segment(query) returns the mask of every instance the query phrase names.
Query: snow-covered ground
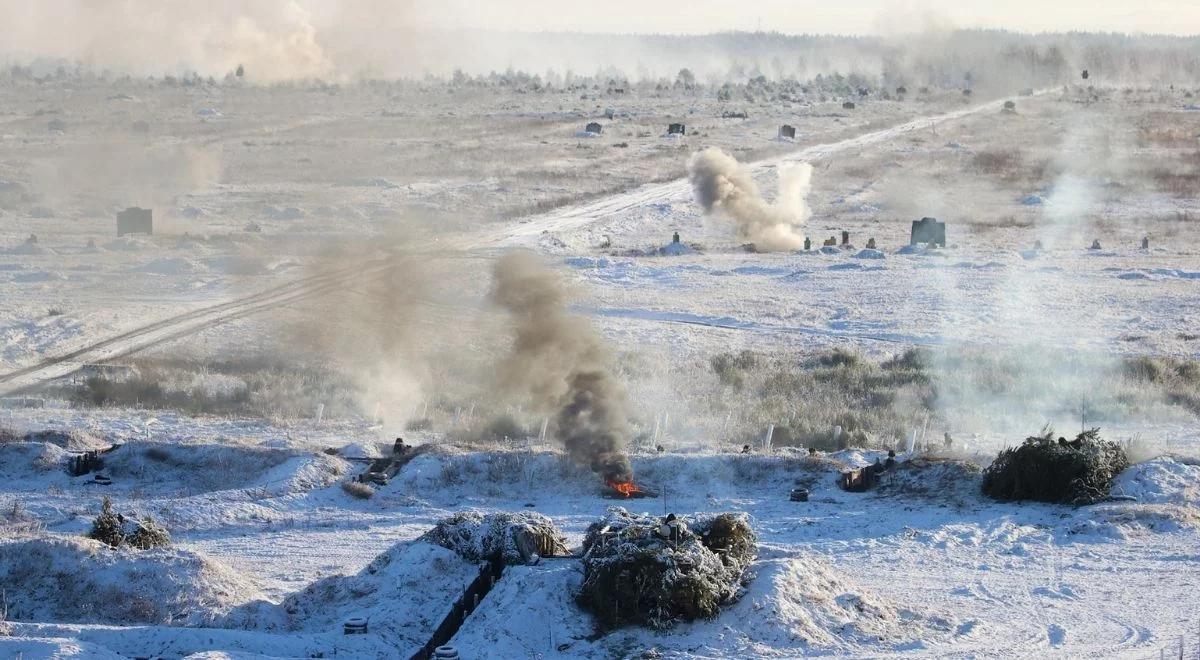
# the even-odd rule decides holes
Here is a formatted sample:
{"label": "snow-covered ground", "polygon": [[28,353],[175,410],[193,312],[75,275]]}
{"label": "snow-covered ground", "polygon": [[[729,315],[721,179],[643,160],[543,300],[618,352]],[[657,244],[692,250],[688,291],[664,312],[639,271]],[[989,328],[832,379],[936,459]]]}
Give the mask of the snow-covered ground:
{"label": "snow-covered ground", "polygon": [[[43,441],[0,443],[0,570],[23,574],[0,625],[0,656],[169,657],[220,651],[248,656],[407,657],[428,635],[476,569],[453,554],[414,540],[453,511],[537,510],[551,517],[575,546],[608,505],[595,478],[547,445],[456,450],[441,426],[404,435],[440,450],[416,458],[370,499],[356,499],[339,484],[364,466],[321,450],[388,441],[431,406],[469,419],[475,405],[431,384],[447,380],[435,364],[410,365],[409,337],[485,361],[496,346],[484,299],[493,255],[514,247],[532,247],[560,268],[580,295],[576,305],[620,351],[639,419],[658,419],[697,387],[685,374],[718,353],[748,349],[795,356],[836,346],[885,357],[919,345],[1116,356],[1200,358],[1200,255],[1196,195],[1165,192],[1146,172],[1179,156],[1178,135],[1200,135],[1200,122],[1174,91],[1113,92],[1101,102],[1079,103],[1078,89],[1018,98],[1016,114],[948,93],[902,102],[753,105],[748,120],[722,118],[722,104],[680,92],[603,98],[418,87],[393,94],[375,88],[167,88],[131,83],[0,88],[0,361],[4,393],[122,353],[216,357],[323,347],[347,359],[360,349],[378,364],[361,365],[372,398],[363,415],[298,420],[186,415],[170,410],[76,407],[57,399],[0,410],[0,429],[86,431],[99,445],[126,443],[105,458],[111,487],[66,475],[67,448]],[[759,556],[746,594],[718,618],[662,632],[626,629],[600,637],[570,595],[580,576],[572,559],[512,568],[453,639],[465,657],[627,657],[655,649],[664,657],[1147,657],[1183,638],[1189,651],[1200,648],[1198,468],[1190,459],[1156,459],[1121,475],[1117,492],[1137,499],[1082,507],[994,503],[979,496],[978,477],[939,463],[906,469],[872,494],[848,494],[835,487],[836,470],[789,450],[742,457],[732,437],[712,437],[663,418],[665,453],[634,453],[634,472],[664,496],[629,503],[652,513],[746,511],[760,539]],[[808,252],[761,254],[744,250],[725,219],[702,214],[683,178],[688,155],[706,145],[721,147],[748,164],[765,191],[782,163],[801,159],[815,165]],[[1185,400],[1167,402],[1105,428],[1105,434],[1185,457],[1200,452],[1200,424]],[[119,553],[80,540],[107,494],[121,511],[151,515],[171,531],[174,549]],[[372,299],[376,272],[398,311],[375,320],[407,331],[369,348],[352,335],[319,341],[294,328],[337,326],[344,308],[321,294]],[[1074,429],[1079,418],[1030,415],[1003,429],[958,423],[954,430],[982,462],[1047,421]],[[115,237],[113,212],[134,203],[154,207],[161,231],[152,237]],[[907,250],[909,223],[927,214],[948,221],[945,250]],[[341,623],[356,615],[378,624],[369,636],[343,636]],[[847,467],[874,461],[879,452],[851,451],[831,456]],[[854,247],[819,250],[822,240],[845,230]],[[331,275],[325,263],[344,251],[351,276]],[[663,137],[666,122],[688,121],[688,138]],[[687,248],[651,257],[677,230]],[[576,136],[591,118],[606,123],[601,138]],[[797,484],[811,489],[809,503],[787,500]],[[795,141],[775,137],[784,121],[798,127]],[[66,131],[46,131],[47,112],[64,120]],[[378,267],[416,263],[398,277]],[[81,352],[59,365],[44,360]]]}

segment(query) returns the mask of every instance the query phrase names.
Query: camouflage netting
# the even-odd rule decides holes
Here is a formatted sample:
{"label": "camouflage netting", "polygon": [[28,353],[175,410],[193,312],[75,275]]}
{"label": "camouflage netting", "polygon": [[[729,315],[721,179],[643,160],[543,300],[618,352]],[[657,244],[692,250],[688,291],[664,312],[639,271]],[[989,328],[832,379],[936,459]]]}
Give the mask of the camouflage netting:
{"label": "camouflage netting", "polygon": [[643,625],[658,629],[668,628],[676,622],[715,617],[721,606],[733,602],[741,594],[747,577],[746,570],[755,557],[756,537],[744,516],[726,513],[681,520],[687,524],[675,540],[666,539],[658,532],[663,521],[657,517],[631,514],[621,507],[612,507],[602,521],[590,525],[583,546],[584,576],[577,599],[580,606],[592,613],[603,628],[612,628],[628,624]]}
{"label": "camouflage netting", "polygon": [[436,526],[424,535],[423,539],[454,551],[468,559],[480,561],[498,558],[509,564],[527,563],[533,555],[546,556],[568,555],[565,543],[565,538],[548,517],[535,512],[502,512],[485,515],[470,511],[458,513],[438,522]]}
{"label": "camouflage netting", "polygon": [[1081,433],[1071,442],[1063,438],[1053,439],[1053,431],[1028,438],[1020,447],[1003,450],[991,465],[984,471],[982,489],[985,494],[998,500],[1032,500],[1055,503],[1083,504],[1096,502],[1108,496],[1111,483],[1115,477],[1130,465],[1126,453],[1117,443],[1100,439],[1098,428]]}

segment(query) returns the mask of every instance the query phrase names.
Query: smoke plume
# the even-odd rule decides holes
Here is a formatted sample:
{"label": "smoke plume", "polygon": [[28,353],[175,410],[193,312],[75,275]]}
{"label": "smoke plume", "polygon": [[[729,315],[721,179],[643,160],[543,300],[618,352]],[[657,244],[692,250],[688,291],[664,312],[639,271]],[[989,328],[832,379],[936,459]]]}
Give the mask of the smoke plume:
{"label": "smoke plume", "polygon": [[627,396],[625,389],[608,367],[609,355],[600,336],[585,320],[568,312],[568,292],[558,275],[528,252],[512,252],[500,258],[494,266],[491,300],[507,312],[513,325],[514,339],[511,352],[499,367],[503,385],[528,395],[539,408],[555,412],[554,431],[573,460],[589,466],[608,481],[629,481],[633,472],[623,450],[628,431]]}
{"label": "smoke plume", "polygon": [[732,157],[719,149],[711,148],[697,152],[689,162],[689,175],[697,200],[708,214],[718,209],[736,224],[737,235],[740,240],[752,243],[760,251],[786,251],[802,248],[805,235],[800,231],[811,214],[805,200],[811,185],[812,166],[807,163],[779,166],[779,194],[774,204],[768,203],[761,195],[748,170]]}

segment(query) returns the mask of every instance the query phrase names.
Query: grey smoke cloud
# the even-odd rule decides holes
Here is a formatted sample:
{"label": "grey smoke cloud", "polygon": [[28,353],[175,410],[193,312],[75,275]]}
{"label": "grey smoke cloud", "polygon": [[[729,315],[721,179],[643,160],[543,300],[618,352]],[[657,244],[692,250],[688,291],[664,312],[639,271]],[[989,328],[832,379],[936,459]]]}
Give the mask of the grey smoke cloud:
{"label": "grey smoke cloud", "polygon": [[586,465],[609,481],[625,481],[631,478],[632,470],[624,452],[625,440],[628,436],[628,398],[625,388],[610,370],[610,356],[601,337],[586,320],[568,312],[569,294],[559,275],[529,252],[512,252],[501,257],[494,265],[491,301],[508,313],[514,335],[511,351],[498,367],[503,385],[528,395],[539,408],[554,413],[554,432],[573,460]]}
{"label": "grey smoke cloud", "polygon": [[697,201],[707,213],[721,212],[734,223],[739,240],[753,243],[757,249],[765,251],[786,251],[802,248],[804,241],[803,226],[812,214],[805,200],[811,186],[812,165],[805,163],[794,165],[781,165],[778,170],[779,180],[779,193],[774,203],[767,202],[762,196],[749,171],[728,154],[718,149],[710,148],[695,153],[688,163],[689,175]]}

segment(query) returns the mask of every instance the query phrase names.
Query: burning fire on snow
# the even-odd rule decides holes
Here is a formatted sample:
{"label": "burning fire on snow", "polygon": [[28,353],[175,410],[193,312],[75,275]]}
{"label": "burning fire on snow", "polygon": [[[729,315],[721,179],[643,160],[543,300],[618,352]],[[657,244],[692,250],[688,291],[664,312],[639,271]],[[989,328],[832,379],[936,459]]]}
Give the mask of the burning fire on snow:
{"label": "burning fire on snow", "polygon": [[612,490],[627,498],[633,497],[641,491],[635,483],[631,481],[608,481],[607,484]]}

